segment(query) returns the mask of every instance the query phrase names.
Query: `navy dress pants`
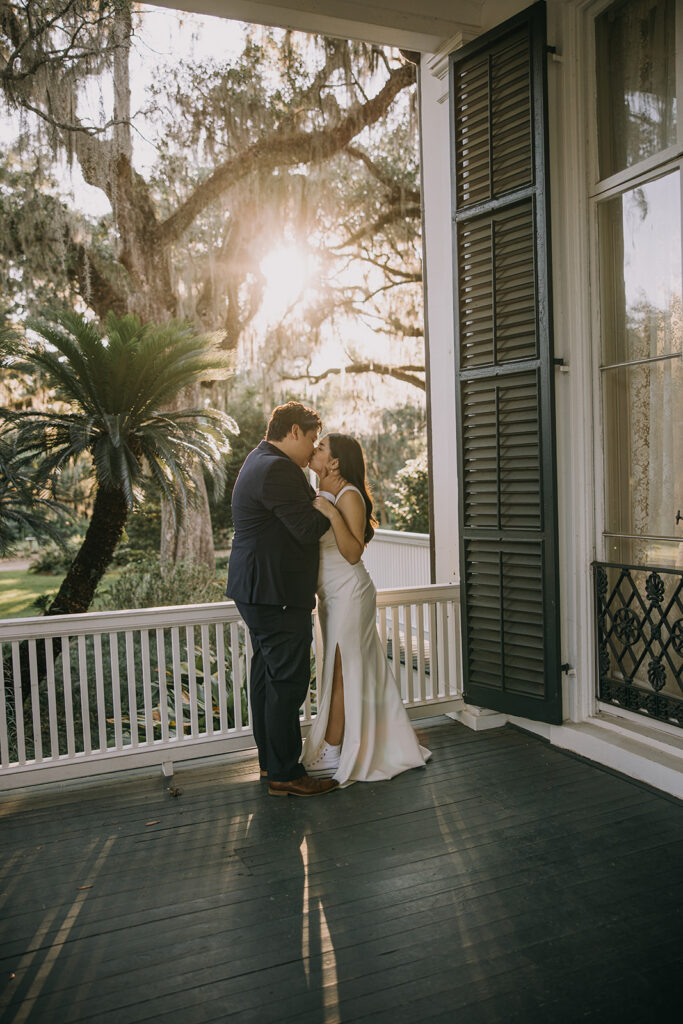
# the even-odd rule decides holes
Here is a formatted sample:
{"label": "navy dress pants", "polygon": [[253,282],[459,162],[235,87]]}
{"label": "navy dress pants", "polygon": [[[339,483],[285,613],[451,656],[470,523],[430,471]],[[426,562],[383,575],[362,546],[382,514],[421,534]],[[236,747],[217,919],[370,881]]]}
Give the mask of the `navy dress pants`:
{"label": "navy dress pants", "polygon": [[253,730],[261,769],[267,769],[269,778],[274,781],[289,781],[307,774],[299,762],[302,746],[299,712],[305,700],[310,681],[310,666],[312,631],[311,611],[307,609],[236,602],[236,606],[249,629],[253,651],[250,681],[250,698]]}

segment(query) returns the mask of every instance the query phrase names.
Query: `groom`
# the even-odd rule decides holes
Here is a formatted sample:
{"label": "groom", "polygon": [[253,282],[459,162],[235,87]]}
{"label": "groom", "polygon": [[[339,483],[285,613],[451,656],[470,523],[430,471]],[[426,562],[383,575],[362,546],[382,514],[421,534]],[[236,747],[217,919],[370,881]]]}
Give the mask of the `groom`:
{"label": "groom", "polygon": [[314,449],[321,423],[317,413],[294,401],[274,409],[267,427],[266,438],[247,457],[239,473],[232,495],[232,512],[235,531],[230,558],[226,593],[235,603],[249,629],[253,650],[250,683],[252,722],[262,776],[268,775],[270,795],[316,796],[329,792],[338,785],[335,780],[310,778],[299,761],[302,745],[299,715],[310,682],[311,613],[314,606],[319,560],[319,540],[330,522],[311,505],[315,494],[303,474]]}

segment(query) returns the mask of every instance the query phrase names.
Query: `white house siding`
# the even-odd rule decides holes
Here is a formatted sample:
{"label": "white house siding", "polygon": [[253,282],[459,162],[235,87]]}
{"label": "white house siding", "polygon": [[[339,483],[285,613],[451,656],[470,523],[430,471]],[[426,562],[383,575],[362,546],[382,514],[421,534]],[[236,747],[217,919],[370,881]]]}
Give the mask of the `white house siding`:
{"label": "white house siding", "polygon": [[422,534],[385,530],[377,530],[371,542],[364,552],[363,561],[378,590],[402,588],[413,586],[428,586],[430,582],[430,539],[428,534]]}

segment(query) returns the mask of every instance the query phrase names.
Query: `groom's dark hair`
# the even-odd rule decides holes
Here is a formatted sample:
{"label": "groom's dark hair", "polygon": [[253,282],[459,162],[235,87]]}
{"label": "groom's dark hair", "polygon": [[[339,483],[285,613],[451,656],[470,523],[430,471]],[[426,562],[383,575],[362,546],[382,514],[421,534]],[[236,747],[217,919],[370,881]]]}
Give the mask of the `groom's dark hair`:
{"label": "groom's dark hair", "polygon": [[295,423],[306,433],[313,429],[321,430],[321,420],[318,414],[313,410],[304,406],[300,402],[291,401],[283,405],[276,407],[271,414],[266,433],[266,441],[280,441],[284,439]]}

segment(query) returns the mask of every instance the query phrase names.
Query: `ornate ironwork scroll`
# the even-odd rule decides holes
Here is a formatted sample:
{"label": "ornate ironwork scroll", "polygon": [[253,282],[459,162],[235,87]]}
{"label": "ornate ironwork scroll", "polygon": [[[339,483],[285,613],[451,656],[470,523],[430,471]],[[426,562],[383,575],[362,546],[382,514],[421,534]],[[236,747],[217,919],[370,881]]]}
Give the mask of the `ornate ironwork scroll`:
{"label": "ornate ironwork scroll", "polygon": [[630,711],[683,728],[683,572],[667,569],[594,562],[598,655],[598,695],[600,700],[618,705]]}

